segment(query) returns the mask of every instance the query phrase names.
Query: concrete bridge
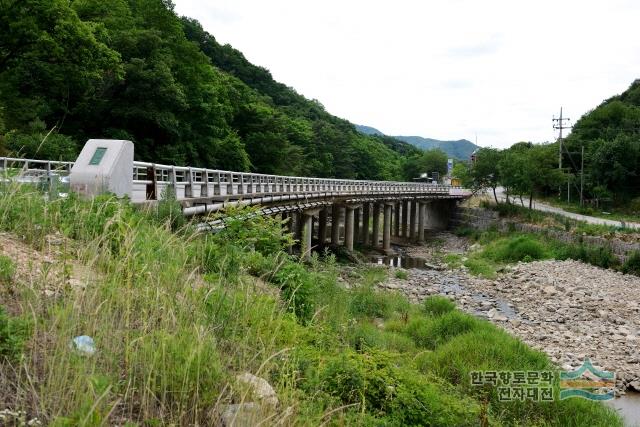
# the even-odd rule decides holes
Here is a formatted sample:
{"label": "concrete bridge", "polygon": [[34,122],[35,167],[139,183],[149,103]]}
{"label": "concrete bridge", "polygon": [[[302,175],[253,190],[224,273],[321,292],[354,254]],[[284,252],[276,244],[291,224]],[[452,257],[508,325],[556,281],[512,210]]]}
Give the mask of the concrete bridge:
{"label": "concrete bridge", "polygon": [[[418,242],[423,241],[425,229],[445,229],[457,202],[469,196],[469,192],[461,188],[417,182],[370,181],[270,175],[158,164],[132,160],[125,170],[131,170],[131,176],[117,178],[130,188],[124,192],[135,204],[153,204],[170,194],[182,204],[184,215],[205,215],[232,206],[259,205],[263,214],[276,215],[288,220],[287,224],[301,244],[301,253],[308,254],[314,240],[317,245],[343,245],[351,251],[356,243],[389,252],[392,236]],[[72,191],[83,192],[87,187],[74,182],[74,162],[66,162],[0,157],[0,170],[5,178],[20,182],[61,184],[63,188],[69,184]],[[90,167],[95,157],[88,161],[81,155],[75,163],[83,162],[85,168]],[[104,188],[111,188],[104,182]]]}

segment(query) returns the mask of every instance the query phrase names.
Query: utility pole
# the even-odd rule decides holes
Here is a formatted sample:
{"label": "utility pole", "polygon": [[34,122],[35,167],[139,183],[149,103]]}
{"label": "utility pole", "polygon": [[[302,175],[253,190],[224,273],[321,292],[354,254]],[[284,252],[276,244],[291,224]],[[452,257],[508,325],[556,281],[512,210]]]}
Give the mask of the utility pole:
{"label": "utility pole", "polygon": [[582,145],[581,150],[581,169],[580,196],[580,207],[584,206],[583,190],[584,184],[584,145]]}
{"label": "utility pole", "polygon": [[[571,126],[565,126],[563,122],[571,120],[568,118],[563,118],[563,109],[561,106],[560,111],[560,115],[557,119],[555,116],[552,119],[553,124],[553,128],[559,130],[559,136],[558,140],[559,144],[559,154],[558,161],[560,172],[562,169],[562,144],[563,130],[568,128]],[[561,190],[558,191],[561,193]]]}

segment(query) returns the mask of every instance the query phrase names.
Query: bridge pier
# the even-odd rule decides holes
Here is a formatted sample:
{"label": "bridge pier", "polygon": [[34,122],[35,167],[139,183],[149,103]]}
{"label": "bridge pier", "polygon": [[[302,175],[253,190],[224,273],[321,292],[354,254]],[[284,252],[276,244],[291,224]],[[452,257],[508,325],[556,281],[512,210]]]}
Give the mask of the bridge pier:
{"label": "bridge pier", "polygon": [[318,226],[318,235],[319,245],[322,246],[326,243],[327,233],[327,222],[328,212],[326,206],[325,208],[320,209],[319,213]]}
{"label": "bridge pier", "polygon": [[362,245],[366,247],[370,244],[370,236],[369,232],[370,224],[370,217],[371,205],[368,201],[363,204],[363,218],[361,230],[361,241]]}
{"label": "bridge pier", "polygon": [[386,252],[390,252],[391,223],[392,217],[391,219],[392,213],[392,204],[388,203],[384,203],[384,213],[383,236],[383,244],[382,249]]}
{"label": "bridge pier", "polygon": [[345,229],[344,240],[346,249],[353,252],[354,244],[354,214],[355,208],[349,206],[345,206]]}
{"label": "bridge pier", "polygon": [[307,260],[310,258],[312,245],[313,223],[313,212],[300,212],[301,226],[301,232],[302,236],[301,245],[301,257]]}
{"label": "bridge pier", "polygon": [[405,199],[402,203],[402,237],[408,238],[408,228],[409,206],[409,201]]}
{"label": "bridge pier", "polygon": [[373,205],[373,212],[372,237],[371,246],[374,248],[379,248],[379,239],[380,217],[380,204],[376,202]]}
{"label": "bridge pier", "polygon": [[409,240],[413,242],[415,240],[416,236],[416,226],[417,208],[417,204],[416,200],[412,200],[410,203],[410,207],[409,228]]}
{"label": "bridge pier", "polygon": [[400,228],[401,206],[401,202],[395,202],[394,205],[393,209],[394,209],[393,215],[394,223],[393,235],[397,237],[401,236],[400,235]]}
{"label": "bridge pier", "polygon": [[417,243],[423,243],[425,235],[424,233],[425,225],[426,203],[422,202],[418,202],[418,226]]}
{"label": "bridge pier", "polygon": [[340,229],[340,206],[334,203],[332,206],[331,223],[331,244],[335,246],[339,245]]}
{"label": "bridge pier", "polygon": [[353,236],[354,243],[359,241],[360,231],[360,227],[361,207],[359,206],[354,209],[354,227]]}

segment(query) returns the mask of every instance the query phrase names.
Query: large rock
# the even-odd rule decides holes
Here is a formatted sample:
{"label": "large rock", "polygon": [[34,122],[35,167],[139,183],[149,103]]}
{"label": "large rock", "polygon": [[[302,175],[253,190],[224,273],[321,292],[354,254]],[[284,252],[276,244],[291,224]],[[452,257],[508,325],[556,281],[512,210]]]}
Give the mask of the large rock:
{"label": "large rock", "polygon": [[265,380],[250,373],[246,372],[237,376],[237,380],[250,386],[254,396],[260,400],[264,404],[274,407],[278,405],[279,401],[276,393],[272,386]]}

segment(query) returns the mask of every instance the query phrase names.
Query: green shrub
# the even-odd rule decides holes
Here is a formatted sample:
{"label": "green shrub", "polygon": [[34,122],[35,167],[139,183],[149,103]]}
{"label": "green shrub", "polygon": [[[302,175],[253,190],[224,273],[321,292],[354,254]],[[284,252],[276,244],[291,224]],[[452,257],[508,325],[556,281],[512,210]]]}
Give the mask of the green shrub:
{"label": "green shrub", "polygon": [[584,244],[559,244],[555,252],[555,258],[560,260],[571,259],[580,261],[603,268],[615,268],[620,264],[618,259],[613,253],[611,249],[606,247],[591,247]]}
{"label": "green shrub", "polygon": [[473,400],[458,393],[444,382],[418,375],[405,375],[400,375],[392,407],[392,419],[396,421],[397,425],[408,426],[474,426],[479,425],[480,417],[480,405]]}
{"label": "green shrub", "polygon": [[160,200],[151,210],[153,219],[162,224],[168,224],[173,231],[177,230],[183,227],[188,222],[182,211],[182,205],[177,200],[175,190],[173,186],[169,184],[164,190]]}
{"label": "green shrub", "polygon": [[399,279],[406,280],[408,279],[408,274],[406,270],[396,270],[395,273],[395,277]]}
{"label": "green shrub", "polygon": [[315,281],[312,273],[308,272],[304,265],[296,262],[286,262],[273,276],[272,281],[280,287],[281,291],[281,296],[290,311],[296,314],[300,321],[304,323],[310,321],[314,314],[315,310],[315,303],[314,298],[316,290]]}
{"label": "green shrub", "polygon": [[476,318],[458,311],[451,311],[438,317],[432,318],[416,318],[411,320],[407,327],[407,333],[419,347],[434,349],[457,335],[463,334],[478,328],[479,322]]}
{"label": "green shrub", "polygon": [[495,278],[497,274],[495,266],[491,263],[486,260],[479,257],[472,257],[466,260],[464,264],[468,269],[471,274],[489,279]]}
{"label": "green shrub", "polygon": [[393,402],[394,388],[396,382],[390,359],[383,353],[373,351],[362,354],[346,351],[341,355],[330,357],[316,375],[313,381],[307,385],[312,390],[320,390],[338,399],[342,405],[359,404],[363,409],[367,408],[371,411],[384,410]]}
{"label": "green shrub", "polygon": [[443,296],[429,296],[423,303],[423,309],[426,314],[430,316],[439,316],[449,312],[455,309],[455,303],[449,299]]}
{"label": "green shrub", "polygon": [[488,252],[489,257],[495,261],[500,262],[514,262],[523,261],[526,256],[531,260],[538,260],[546,258],[547,254],[543,245],[532,237],[524,235],[514,237],[498,242],[493,251]]}
{"label": "green shrub", "polygon": [[627,274],[631,274],[640,276],[640,251],[635,251],[627,258],[623,265],[621,269],[623,273]]}
{"label": "green shrub", "polygon": [[0,284],[6,284],[11,283],[14,277],[15,273],[15,266],[12,260],[4,255],[0,255]]}
{"label": "green shrub", "polygon": [[0,358],[7,358],[11,360],[17,359],[21,353],[25,342],[28,336],[30,328],[30,325],[28,321],[18,318],[10,317],[2,306],[0,306]]}
{"label": "green shrub", "polygon": [[351,343],[354,349],[358,351],[366,351],[372,348],[397,352],[401,353],[415,350],[415,344],[412,339],[403,334],[398,333],[386,330],[382,330],[374,325],[367,323],[363,323],[355,327],[350,338]]}
{"label": "green shrub", "polygon": [[367,317],[372,318],[376,317],[383,318],[389,318],[393,310],[393,305],[391,299],[388,294],[378,291],[373,286],[362,285],[352,290],[349,305],[350,313],[355,317]]}
{"label": "green shrub", "polygon": [[463,264],[462,260],[462,256],[460,254],[448,253],[444,256],[444,261],[449,267],[453,269],[460,268]]}
{"label": "green shrub", "polygon": [[475,229],[471,227],[465,226],[461,226],[454,229],[454,234],[460,237],[464,237],[473,238],[478,235],[478,231]]}

